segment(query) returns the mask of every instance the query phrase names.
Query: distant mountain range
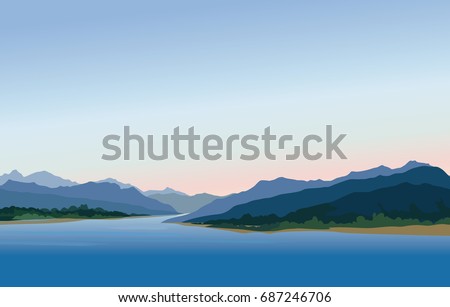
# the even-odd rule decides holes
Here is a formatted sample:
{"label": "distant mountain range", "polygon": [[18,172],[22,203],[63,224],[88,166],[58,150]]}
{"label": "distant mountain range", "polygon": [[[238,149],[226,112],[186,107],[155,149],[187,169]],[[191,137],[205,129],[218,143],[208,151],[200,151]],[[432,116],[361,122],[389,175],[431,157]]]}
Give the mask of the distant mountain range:
{"label": "distant mountain range", "polygon": [[122,189],[126,189],[133,188],[137,190],[142,194],[147,197],[158,201],[162,203],[167,204],[174,208],[177,212],[182,213],[190,213],[197,210],[206,205],[219,198],[220,197],[205,193],[201,194],[197,194],[192,196],[186,194],[168,187],[162,190],[154,190],[142,191],[130,184],[125,184],[115,179],[111,178],[108,178],[103,180],[97,181],[97,183],[112,183],[118,185]]}
{"label": "distant mountain range", "polygon": [[167,187],[163,190],[149,190],[142,193],[146,196],[162,195],[175,194],[185,196],[187,196],[188,195],[182,192],[178,191],[177,191],[168,187]]}
{"label": "distant mountain range", "polygon": [[423,224],[428,225],[441,221],[448,223],[450,219],[450,189],[427,184],[415,185],[408,183],[403,183],[398,185],[367,192],[352,193],[337,200],[299,209],[286,215],[279,217],[273,214],[260,216],[254,216],[247,214],[238,219],[213,219],[205,222],[209,224],[218,225],[234,225],[234,227],[258,230],[262,227],[267,230],[276,229],[293,228],[292,224],[284,224],[285,222],[296,223],[294,227],[313,227],[322,228],[326,225],[343,225],[361,227],[380,227],[394,225],[398,226]]}
{"label": "distant mountain range", "polygon": [[117,184],[107,183],[97,183],[91,182],[84,184],[67,187],[50,188],[31,183],[16,182],[10,180],[0,187],[0,206],[4,207],[12,205],[25,207],[30,206],[37,208],[60,208],[65,206],[86,204],[90,207],[97,206],[107,210],[115,210],[127,213],[162,215],[178,213],[171,206],[146,197],[134,188],[122,189]]}
{"label": "distant mountain range", "polygon": [[181,213],[188,213],[193,212],[210,203],[217,199],[221,198],[220,197],[206,193],[194,195],[193,196],[171,193],[169,194],[153,194],[148,197],[170,205],[177,211]]}
{"label": "distant mountain range", "polygon": [[[115,210],[130,214],[134,213],[139,214],[166,215],[181,213],[190,213],[172,219],[167,222],[204,222],[214,220],[238,219],[245,215],[253,217],[272,215],[282,217],[300,210],[326,204],[333,204],[339,200],[355,193],[366,193],[406,184],[417,186],[428,185],[439,188],[450,189],[450,181],[448,175],[442,170],[425,163],[410,161],[402,167],[394,169],[382,166],[363,171],[351,172],[347,175],[330,181],[314,180],[309,181],[280,178],[270,181],[262,180],[249,190],[223,197],[204,193],[191,196],[172,189],[142,191],[130,184],[126,184],[112,178],[81,184],[59,177],[47,172],[40,172],[25,176],[16,171],[0,176],[0,207],[15,205],[23,207],[48,208],[59,208],[75,205],[87,204],[91,207],[95,206],[108,210]],[[336,208],[344,207],[339,204]]]}
{"label": "distant mountain range", "polygon": [[110,183],[118,185],[121,189],[125,189],[134,188],[140,191],[139,189],[134,186],[130,184],[125,184],[113,178],[109,178],[101,180],[95,182],[98,183]]}
{"label": "distant mountain range", "polygon": [[[388,176],[380,176],[368,179],[353,179],[342,182],[329,187],[322,188],[308,189],[294,193],[280,195],[275,197],[257,200],[236,206],[222,214],[200,217],[188,221],[193,222],[205,222],[209,220],[226,220],[236,218],[238,219],[247,214],[254,216],[265,216],[273,214],[280,217],[303,208],[308,208],[316,205],[333,202],[352,193],[363,192],[369,192],[384,188],[391,187],[406,183],[416,185],[427,184],[448,189],[450,188],[450,178],[442,169],[435,167],[418,167],[403,173],[395,174]],[[361,202],[361,206],[366,205]]]}
{"label": "distant mountain range", "polygon": [[31,183],[35,183],[39,185],[48,187],[52,188],[61,187],[68,187],[73,186],[78,184],[76,182],[56,176],[50,173],[45,171],[37,172],[27,176],[23,176],[21,173],[14,169],[11,173],[0,176],[0,186],[10,180],[18,182]]}
{"label": "distant mountain range", "polygon": [[216,215],[227,212],[236,206],[257,200],[300,191],[308,189],[329,187],[348,180],[364,179],[373,178],[379,176],[389,176],[394,174],[403,173],[412,169],[420,167],[429,167],[430,165],[425,163],[421,163],[416,161],[410,161],[402,167],[394,169],[389,168],[385,166],[381,166],[368,170],[355,172],[351,172],[346,176],[340,177],[330,181],[316,180],[308,181],[280,178],[270,181],[260,181],[252,188],[246,191],[226,197],[218,199],[190,214],[175,218],[168,221],[169,222],[200,221],[205,220],[201,217]]}
{"label": "distant mountain range", "polygon": [[[140,198],[139,206],[148,207],[150,203],[156,204],[149,210],[152,212],[168,212],[173,214],[174,210],[168,210],[165,208],[157,207],[162,204],[177,208],[175,212],[185,213],[192,212],[218,198],[218,197],[208,194],[201,194],[190,196],[182,192],[172,189],[168,187],[163,190],[156,190],[142,191],[131,184],[123,183],[113,178],[107,178],[94,182],[101,185],[105,183],[117,185],[120,189],[125,190],[132,189],[134,198],[129,198],[131,193],[121,193],[122,197],[118,198],[112,197],[104,197],[102,193],[106,195],[116,195],[119,191],[115,191],[116,194],[111,194],[110,191],[100,191],[96,193],[96,197],[92,198],[92,194],[84,195],[67,195],[69,190],[46,190],[45,187],[53,189],[64,187],[70,187],[79,186],[84,189],[88,185],[95,186],[93,181],[87,184],[79,184],[76,182],[62,178],[45,171],[34,173],[28,176],[24,176],[16,170],[10,173],[0,176],[0,186],[5,185],[3,189],[7,190],[16,188],[13,183],[8,183],[8,181],[19,183],[34,183],[40,187],[27,186],[29,187],[22,186],[22,190],[14,191],[18,192],[35,193],[42,194],[46,193],[66,197],[79,197],[85,199],[120,202],[131,203],[135,204],[136,197]],[[137,195],[136,191],[150,199],[149,200]],[[145,211],[140,213],[147,213],[150,211]],[[69,191],[75,191],[75,189]]]}
{"label": "distant mountain range", "polygon": [[[62,178],[58,176],[52,174],[46,171],[37,172],[24,177],[18,170],[14,170],[10,173],[1,175],[0,178],[0,186],[5,184],[8,181],[12,181],[26,183],[35,183],[40,186],[52,188],[65,187],[71,187],[79,184],[77,182]],[[123,183],[113,178],[107,178],[102,180],[96,181],[96,183],[110,183],[118,185],[122,189],[126,189],[133,188],[137,190],[146,196],[159,195],[165,195],[174,194],[186,196],[188,195],[184,193],[173,189],[168,187],[163,190],[151,190],[143,192],[139,189],[131,184]]]}

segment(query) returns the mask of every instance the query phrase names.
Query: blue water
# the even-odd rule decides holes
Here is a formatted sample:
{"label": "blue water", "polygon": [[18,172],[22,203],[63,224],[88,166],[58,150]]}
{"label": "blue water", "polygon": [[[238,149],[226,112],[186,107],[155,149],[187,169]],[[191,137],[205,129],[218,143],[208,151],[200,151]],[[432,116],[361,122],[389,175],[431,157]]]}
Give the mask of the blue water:
{"label": "blue water", "polygon": [[147,218],[114,220],[90,220],[67,223],[26,225],[0,225],[0,286],[450,286],[450,237],[345,234],[326,232],[244,233],[163,223],[168,217]]}

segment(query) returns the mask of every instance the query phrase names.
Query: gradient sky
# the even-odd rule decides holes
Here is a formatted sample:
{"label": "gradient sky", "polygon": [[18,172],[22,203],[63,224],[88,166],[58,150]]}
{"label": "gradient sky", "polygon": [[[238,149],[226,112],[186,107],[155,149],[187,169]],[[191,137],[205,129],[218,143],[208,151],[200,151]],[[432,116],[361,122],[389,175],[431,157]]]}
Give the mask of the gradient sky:
{"label": "gradient sky", "polygon": [[[1,129],[0,174],[17,169],[25,174],[45,170],[79,182],[113,177],[136,185],[142,189],[160,189],[167,186],[190,193],[206,192],[225,194],[247,189],[261,179],[272,179],[280,176],[302,179],[331,178],[382,164],[397,167],[413,159],[437,165],[450,173],[450,1],[220,1],[82,1],[12,1],[0,3],[0,83]],[[349,134],[341,146],[349,160],[288,161],[260,159],[256,161],[150,161],[102,161],[102,138],[108,134],[121,134],[125,124],[131,126],[133,132],[141,134],[169,134],[176,125],[185,131],[193,125],[200,134],[260,134],[267,125],[276,133],[293,134],[299,138],[311,133],[323,134],[326,124],[333,124],[336,132]]]}

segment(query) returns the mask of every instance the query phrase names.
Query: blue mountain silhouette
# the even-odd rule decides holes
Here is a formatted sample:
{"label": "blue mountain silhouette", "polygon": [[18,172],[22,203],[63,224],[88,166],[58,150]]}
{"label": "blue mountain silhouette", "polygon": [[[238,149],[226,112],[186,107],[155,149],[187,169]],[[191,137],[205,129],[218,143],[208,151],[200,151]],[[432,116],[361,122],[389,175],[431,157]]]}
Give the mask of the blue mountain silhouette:
{"label": "blue mountain silhouette", "polygon": [[368,192],[353,193],[346,196],[335,201],[298,210],[274,221],[281,222],[286,221],[290,222],[303,223],[314,218],[326,223],[332,222],[339,223],[350,223],[355,221],[358,217],[363,217],[369,220],[375,215],[382,214],[393,219],[417,219],[420,221],[428,221],[435,222],[441,219],[450,217],[450,189],[425,184],[419,185],[415,185],[408,183],[403,183],[396,186]]}
{"label": "blue mountain silhouette", "polygon": [[20,182],[31,183],[35,183],[44,186],[54,188],[62,186],[73,186],[79,184],[73,181],[56,176],[46,171],[37,172],[29,175],[28,176],[24,176],[19,172],[17,170],[13,170],[11,173],[2,175],[0,177],[0,185],[4,184],[9,180]]}
{"label": "blue mountain silhouette", "polygon": [[0,189],[6,191],[22,193],[29,193],[45,195],[54,195],[67,198],[85,199],[97,201],[102,201],[112,203],[118,203],[131,205],[143,208],[154,214],[173,214],[177,213],[171,206],[152,199],[148,198],[143,195],[135,188],[121,189],[118,185],[109,183],[98,183],[90,182],[83,184],[70,187],[66,187],[50,188],[38,185],[34,183],[24,183],[12,181],[8,181],[2,186],[0,186]]}
{"label": "blue mountain silhouette", "polygon": [[257,200],[236,206],[226,212],[221,214],[201,217],[188,220],[190,222],[204,222],[210,220],[218,220],[235,218],[239,218],[246,214],[253,216],[263,216],[273,214],[279,216],[283,216],[289,213],[304,208],[333,201],[355,192],[368,192],[405,183],[409,183],[417,185],[424,184],[428,184],[440,187],[450,188],[450,178],[442,169],[435,167],[418,167],[403,173],[395,174],[388,176],[380,176],[368,179],[354,179],[341,182],[329,187],[308,189],[298,192],[280,195],[275,197]]}
{"label": "blue mountain silhouette", "polygon": [[40,209],[61,209],[65,207],[67,208],[71,206],[78,206],[84,204],[88,205],[91,208],[102,208],[109,211],[118,211],[130,214],[164,215],[168,213],[153,210],[138,206],[132,205],[125,203],[101,201],[89,199],[64,197],[56,195],[17,192],[2,190],[0,187],[0,208],[12,206],[23,207],[30,207]]}
{"label": "blue mountain silhouette", "polygon": [[135,189],[139,190],[138,188],[130,184],[126,184],[119,181],[113,178],[107,178],[102,180],[96,181],[96,183],[110,183],[118,185],[121,189],[133,188],[137,188]]}
{"label": "blue mountain silhouette", "polygon": [[300,191],[307,189],[327,187],[334,185],[338,183],[353,179],[362,179],[373,178],[379,176],[387,176],[404,172],[419,167],[428,167],[429,164],[411,161],[400,168],[392,169],[385,166],[381,166],[368,170],[356,172],[351,172],[346,176],[340,177],[330,181],[314,180],[310,181],[296,180],[284,178],[280,178],[270,181],[260,181],[252,188],[246,191],[228,196],[214,201],[209,204],[190,214],[169,220],[168,222],[181,222],[195,219],[204,216],[214,215],[226,212],[235,206],[257,200]]}
{"label": "blue mountain silhouette", "polygon": [[402,183],[402,184],[369,192],[363,192],[353,193],[327,204],[328,208],[334,208],[330,210],[323,217],[327,217],[331,218],[350,214],[363,216],[369,219],[373,214],[384,213],[386,214],[394,212],[401,215],[402,212],[410,212],[412,205],[415,210],[419,210],[424,213],[439,212],[439,204],[446,204],[448,208],[450,205],[450,189],[427,184],[415,185],[408,183]]}
{"label": "blue mountain silhouette", "polygon": [[167,187],[165,189],[161,190],[150,190],[143,192],[144,195],[150,197],[154,195],[160,195],[175,194],[185,196],[187,196],[188,195],[182,192],[178,191],[177,191],[171,188]]}
{"label": "blue mountain silhouette", "polygon": [[220,197],[213,195],[205,193],[193,195],[192,196],[188,195],[183,195],[172,193],[167,194],[153,194],[148,197],[159,201],[163,203],[171,205],[175,210],[181,213],[189,213],[195,211],[204,206],[210,203],[214,200],[220,198]]}

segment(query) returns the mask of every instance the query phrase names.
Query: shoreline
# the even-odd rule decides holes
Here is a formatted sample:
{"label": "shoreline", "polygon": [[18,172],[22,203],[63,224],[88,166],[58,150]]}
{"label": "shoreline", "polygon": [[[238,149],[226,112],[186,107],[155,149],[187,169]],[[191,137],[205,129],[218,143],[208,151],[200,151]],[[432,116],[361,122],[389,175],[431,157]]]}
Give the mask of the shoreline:
{"label": "shoreline", "polygon": [[[334,227],[327,229],[319,229],[297,228],[261,231],[248,229],[213,227],[208,224],[178,223],[174,223],[182,226],[201,227],[234,232],[243,234],[252,233],[259,233],[272,234],[286,232],[331,232],[353,234],[372,234],[395,235],[429,236],[450,236],[450,224],[425,225],[392,226],[367,228],[355,227]],[[25,220],[0,221],[0,226],[5,225],[24,225],[43,224],[66,223],[89,220],[108,220],[146,218],[150,216],[137,216],[135,217],[114,218],[108,219],[83,219],[63,218],[47,219]]]}
{"label": "shoreline", "polygon": [[3,225],[23,225],[44,224],[65,223],[82,221],[97,220],[108,220],[129,219],[136,219],[141,218],[156,217],[154,216],[131,216],[129,217],[118,217],[99,219],[85,219],[81,218],[77,219],[71,218],[63,218],[45,219],[23,220],[22,220],[0,221],[0,226]]}
{"label": "shoreline", "polygon": [[272,234],[284,232],[332,232],[352,234],[374,234],[397,235],[427,236],[450,236],[450,225],[446,224],[428,225],[419,225],[397,226],[375,227],[371,228],[351,227],[334,227],[327,229],[318,229],[298,228],[274,230],[262,231],[249,230],[245,229],[231,228],[211,227],[211,225],[205,224],[181,223],[176,223],[185,226],[204,227],[235,232],[244,234],[249,233],[261,233]]}
{"label": "shoreline", "polygon": [[0,225],[14,225],[43,224],[63,223],[70,222],[74,222],[84,220],[82,219],[61,218],[56,218],[54,219],[45,219],[25,220],[18,220],[4,221],[0,221]]}
{"label": "shoreline", "polygon": [[342,233],[363,234],[370,234],[403,235],[428,236],[450,236],[450,225],[442,224],[436,225],[421,225],[399,226],[391,226],[372,228],[361,228],[343,227],[339,227],[331,228],[330,231]]}

